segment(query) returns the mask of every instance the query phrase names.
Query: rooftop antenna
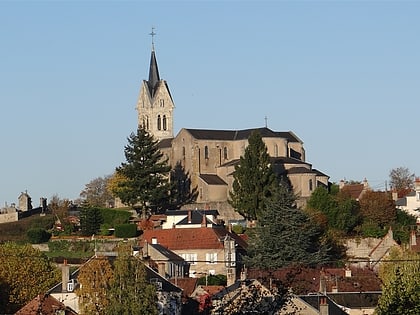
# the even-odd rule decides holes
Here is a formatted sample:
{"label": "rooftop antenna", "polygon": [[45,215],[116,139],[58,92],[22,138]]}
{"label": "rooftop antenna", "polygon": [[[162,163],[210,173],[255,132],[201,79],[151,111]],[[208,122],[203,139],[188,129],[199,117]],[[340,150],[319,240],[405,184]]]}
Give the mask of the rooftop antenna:
{"label": "rooftop antenna", "polygon": [[157,34],[154,32],[155,28],[156,27],[152,27],[152,29],[151,33],[148,34],[151,35],[152,39],[152,51],[156,50],[154,48],[154,36]]}
{"label": "rooftop antenna", "polygon": [[268,118],[266,115],[264,119],[265,119],[265,127],[266,129],[268,125],[267,120],[268,122]]}

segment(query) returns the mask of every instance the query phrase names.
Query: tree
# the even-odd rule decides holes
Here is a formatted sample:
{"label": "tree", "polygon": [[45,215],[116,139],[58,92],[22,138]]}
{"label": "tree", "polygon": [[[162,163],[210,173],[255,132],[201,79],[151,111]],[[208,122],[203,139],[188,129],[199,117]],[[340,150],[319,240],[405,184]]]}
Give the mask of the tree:
{"label": "tree", "polygon": [[79,297],[79,301],[81,314],[88,315],[103,314],[109,305],[109,301],[107,297],[107,293],[109,289],[111,280],[113,277],[113,273],[112,268],[107,258],[103,257],[98,257],[90,260],[81,267],[79,272],[78,279],[80,286],[76,291],[76,293]]}
{"label": "tree", "polygon": [[235,210],[249,220],[256,220],[260,218],[262,210],[265,205],[265,200],[270,197],[277,184],[277,180],[270,163],[270,158],[265,145],[259,132],[253,131],[248,140],[249,144],[245,150],[244,155],[240,157],[239,164],[235,165],[235,170],[233,174],[234,180],[232,186],[232,190],[229,194],[230,197],[229,202]]}
{"label": "tree", "polygon": [[97,234],[100,230],[101,225],[103,222],[103,218],[100,209],[94,207],[92,208],[82,208],[80,212],[80,226],[82,235],[89,236],[95,234]]}
{"label": "tree", "polygon": [[172,185],[169,180],[170,167],[167,163],[167,159],[164,158],[158,147],[158,142],[143,128],[139,127],[136,134],[132,133],[128,138],[128,145],[126,145],[124,150],[126,159],[126,163],[122,163],[121,166],[117,167],[116,171],[124,180],[120,181],[118,185],[118,189],[114,191],[123,203],[133,206],[140,204],[142,208],[151,210],[152,206],[157,211],[161,210],[168,202]]}
{"label": "tree", "polygon": [[175,166],[171,172],[171,182],[174,183],[170,196],[171,196],[171,203],[173,207],[177,208],[185,204],[191,203],[195,202],[198,194],[196,187],[192,188],[191,186],[191,182],[189,174],[185,172],[185,170],[179,161]]}
{"label": "tree", "polygon": [[20,245],[10,242],[0,245],[0,279],[1,285],[0,292],[0,307],[2,313],[9,314],[13,313],[41,293],[45,292],[61,280],[60,272],[43,253],[29,245]]}
{"label": "tree", "polygon": [[110,175],[102,177],[98,177],[92,180],[87,184],[86,183],[85,188],[80,194],[80,196],[83,200],[86,205],[93,207],[106,207],[113,203],[113,198],[111,193],[108,189],[108,182],[111,177]]}
{"label": "tree", "polygon": [[392,169],[389,174],[390,179],[390,183],[391,189],[397,191],[397,192],[400,198],[401,197],[407,194],[407,193],[413,189],[414,185],[414,183],[415,175],[410,173],[409,169],[405,167],[397,167],[399,168]]}
{"label": "tree", "polygon": [[272,197],[266,202],[256,227],[250,230],[250,232],[246,257],[244,257],[245,265],[263,269],[272,269],[295,265],[311,265],[324,262],[327,258],[327,249],[320,244],[320,239],[321,231],[311,221],[308,215],[304,212],[296,207],[294,203],[295,197],[290,188],[285,183],[281,183]]}
{"label": "tree", "polygon": [[114,264],[114,276],[110,284],[109,295],[109,304],[104,314],[107,315],[122,315],[149,314],[151,315],[158,314],[156,289],[154,285],[147,283],[145,267],[139,258],[131,255],[131,248],[127,245],[122,245],[118,252],[118,256]]}
{"label": "tree", "polygon": [[359,201],[361,214],[362,214],[364,223],[372,223],[376,225],[380,228],[384,228],[396,219],[396,209],[395,204],[390,195],[390,194],[378,191],[366,191],[365,193]]}
{"label": "tree", "polygon": [[377,315],[393,314],[400,315],[420,314],[420,254],[412,252],[405,252],[394,249],[390,252],[389,261],[381,265],[379,274],[383,283],[382,294],[379,300],[376,312]]}

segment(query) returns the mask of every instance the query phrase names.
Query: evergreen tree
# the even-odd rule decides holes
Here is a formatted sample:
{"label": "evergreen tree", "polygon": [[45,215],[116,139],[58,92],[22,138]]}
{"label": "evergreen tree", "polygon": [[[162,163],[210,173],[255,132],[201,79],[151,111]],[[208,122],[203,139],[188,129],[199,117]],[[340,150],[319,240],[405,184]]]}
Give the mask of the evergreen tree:
{"label": "evergreen tree", "polygon": [[311,223],[309,216],[295,206],[295,198],[290,187],[285,183],[280,183],[272,198],[267,200],[259,218],[256,227],[250,230],[248,252],[245,258],[245,264],[251,267],[266,269],[272,269],[295,265],[310,265],[324,262],[327,258],[327,252],[326,248],[320,245],[319,237],[321,234],[319,229]]}
{"label": "evergreen tree", "polygon": [[126,145],[124,150],[126,159],[126,163],[122,163],[118,168],[117,166],[116,171],[125,180],[119,181],[119,188],[115,192],[122,202],[131,206],[141,204],[143,209],[149,208],[150,211],[153,208],[158,211],[168,204],[169,197],[172,185],[169,180],[170,167],[167,163],[167,159],[164,158],[158,147],[158,142],[143,128],[139,127],[136,134],[132,133],[128,138],[128,145]]}
{"label": "evergreen tree", "polygon": [[140,315],[147,314],[151,315],[158,314],[156,289],[154,285],[147,282],[145,267],[139,258],[132,256],[129,246],[122,246],[119,251],[118,256],[114,264],[114,277],[110,284],[109,297],[109,305],[105,311],[105,315]]}
{"label": "evergreen tree", "polygon": [[103,222],[103,218],[101,212],[98,208],[82,208],[80,212],[80,226],[82,234],[82,235],[89,236],[95,234],[96,234],[100,231],[100,227]]}
{"label": "evergreen tree", "polygon": [[254,220],[259,219],[265,202],[266,198],[271,196],[273,190],[277,184],[276,177],[270,164],[270,158],[265,145],[259,132],[253,131],[248,140],[249,144],[245,150],[244,155],[240,157],[239,164],[236,165],[233,175],[234,180],[232,186],[229,203],[233,206],[235,210],[249,220]]}

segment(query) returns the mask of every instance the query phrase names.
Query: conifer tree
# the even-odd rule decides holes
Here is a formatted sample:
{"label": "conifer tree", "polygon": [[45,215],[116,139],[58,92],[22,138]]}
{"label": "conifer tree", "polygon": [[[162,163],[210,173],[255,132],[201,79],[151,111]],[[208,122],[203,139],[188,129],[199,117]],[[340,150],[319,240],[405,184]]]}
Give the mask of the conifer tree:
{"label": "conifer tree", "polygon": [[95,234],[96,234],[100,231],[100,227],[103,222],[103,218],[99,208],[94,207],[92,208],[82,208],[80,214],[80,226],[82,235],[89,236]]}
{"label": "conifer tree", "polygon": [[156,289],[154,285],[147,282],[145,267],[139,258],[132,256],[129,246],[122,246],[119,251],[118,256],[114,264],[114,277],[110,284],[109,297],[109,305],[106,310],[105,315],[137,315],[149,314],[151,315],[158,314]]}
{"label": "conifer tree", "polygon": [[327,259],[327,250],[320,243],[319,237],[321,234],[317,226],[313,225],[308,215],[304,212],[295,206],[295,197],[290,187],[286,183],[281,182],[277,190],[273,192],[273,196],[265,204],[257,223],[256,227],[250,230],[247,255],[244,259],[246,265],[253,267],[264,269],[282,268],[282,267],[298,265],[311,265],[321,263]]}
{"label": "conifer tree", "polygon": [[167,159],[164,159],[162,154],[158,147],[158,142],[143,128],[139,127],[136,134],[132,132],[128,139],[128,143],[124,149],[126,161],[116,168],[116,172],[124,179],[118,183],[119,188],[114,191],[123,203],[133,206],[140,204],[143,209],[149,208],[148,210],[154,209],[158,211],[164,207],[168,203],[171,186],[169,179],[170,166]]}
{"label": "conifer tree", "polygon": [[266,198],[271,196],[273,190],[277,184],[276,177],[270,164],[270,158],[265,145],[259,132],[253,131],[248,140],[249,144],[245,150],[244,155],[240,157],[239,164],[235,165],[235,170],[233,174],[234,180],[232,186],[229,203],[233,206],[235,210],[249,220],[256,220],[260,217]]}

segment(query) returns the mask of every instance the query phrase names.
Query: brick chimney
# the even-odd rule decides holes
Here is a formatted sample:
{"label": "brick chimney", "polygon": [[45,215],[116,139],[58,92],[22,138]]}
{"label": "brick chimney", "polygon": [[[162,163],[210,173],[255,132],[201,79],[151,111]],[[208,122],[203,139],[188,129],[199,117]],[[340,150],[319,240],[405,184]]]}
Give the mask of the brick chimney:
{"label": "brick chimney", "polygon": [[202,217],[201,227],[207,227],[207,222],[205,214],[203,214]]}
{"label": "brick chimney", "polygon": [[192,220],[191,210],[188,210],[188,223],[191,224]]}

